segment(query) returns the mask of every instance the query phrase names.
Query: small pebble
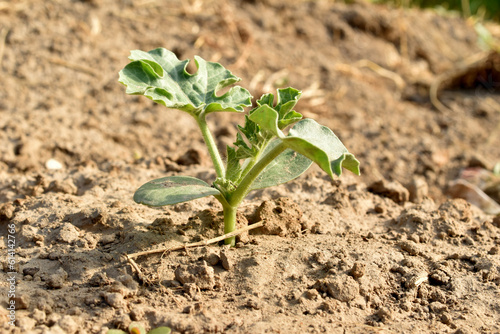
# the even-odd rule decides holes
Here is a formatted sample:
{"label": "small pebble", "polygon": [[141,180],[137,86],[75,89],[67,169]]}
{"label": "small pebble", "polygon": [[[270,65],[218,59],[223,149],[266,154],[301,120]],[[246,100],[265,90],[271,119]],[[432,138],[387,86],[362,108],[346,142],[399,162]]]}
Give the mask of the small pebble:
{"label": "small pebble", "polygon": [[203,257],[203,258],[207,263],[209,265],[214,266],[218,264],[221,259],[220,259],[219,255],[216,254],[212,252]]}
{"label": "small pebble", "polygon": [[35,327],[36,323],[37,322],[33,319],[31,319],[29,318],[26,317],[22,318],[16,319],[16,327],[17,327],[24,333],[31,330]]}
{"label": "small pebble", "polygon": [[352,277],[356,279],[361,277],[364,276],[365,272],[365,266],[363,263],[359,262],[355,262],[349,273]]}
{"label": "small pebble", "polygon": [[473,246],[474,244],[474,240],[469,236],[464,236],[462,240],[462,243],[465,245]]}
{"label": "small pebble", "polygon": [[233,267],[233,260],[231,254],[229,254],[230,250],[228,250],[222,249],[220,253],[220,258],[223,268],[227,270],[231,270]]}
{"label": "small pebble", "polygon": [[214,269],[206,264],[204,261],[202,265],[180,265],[175,271],[175,279],[183,284],[190,283],[194,283],[201,289],[212,289],[215,285],[215,280]]}
{"label": "small pebble", "polygon": [[31,303],[31,297],[28,295],[23,293],[16,296],[14,299],[16,303],[16,309],[20,309],[18,310],[24,309],[28,309]]}
{"label": "small pebble", "polygon": [[350,276],[345,275],[343,276],[337,277],[333,279],[328,279],[325,283],[327,290],[328,294],[332,297],[342,302],[347,302],[353,300],[359,293],[359,286],[357,282]]}
{"label": "small pebble", "polygon": [[52,170],[58,170],[63,168],[63,165],[58,161],[54,159],[50,159],[46,161],[45,165],[47,169]]}
{"label": "small pebble", "polygon": [[46,282],[48,287],[54,289],[59,289],[63,287],[66,280],[68,276],[67,272],[64,269],[60,268],[55,272],[57,273],[50,275]]}
{"label": "small pebble", "polygon": [[304,294],[307,299],[311,300],[315,300],[319,298],[319,292],[315,289],[309,289],[311,290],[307,290]]}
{"label": "small pebble", "polygon": [[120,309],[124,308],[125,304],[125,302],[122,294],[115,292],[111,292],[113,293],[106,293],[104,294],[104,298],[107,304],[113,307],[113,308]]}
{"label": "small pebble", "polygon": [[495,255],[499,253],[499,248],[497,246],[493,246],[489,251],[488,254],[493,255]]}
{"label": "small pebble", "polygon": [[449,325],[451,324],[453,319],[452,318],[450,314],[446,312],[442,314],[441,318],[441,322],[443,322],[445,324]]}
{"label": "small pebble", "polygon": [[393,314],[391,310],[387,307],[382,307],[377,311],[377,315],[381,320],[381,321],[385,323],[390,321],[393,317]]}
{"label": "small pebble", "polygon": [[136,305],[134,305],[134,306],[130,312],[130,316],[131,320],[135,321],[139,321],[142,320],[145,314],[145,311],[143,307]]}
{"label": "small pebble", "polygon": [[37,267],[27,267],[29,268],[24,268],[23,271],[23,275],[28,275],[33,276],[41,269]]}
{"label": "small pebble", "polygon": [[418,255],[420,252],[420,250],[418,246],[415,242],[411,241],[404,241],[400,243],[400,245],[401,249],[405,251],[411,255]]}
{"label": "small pebble", "polygon": [[64,315],[58,322],[57,325],[62,329],[68,334],[72,334],[76,333],[79,328],[78,324],[75,321],[72,316],[68,315]]}
{"label": "small pebble", "polygon": [[31,318],[35,320],[36,322],[40,323],[44,323],[46,320],[46,313],[43,311],[38,309],[34,309],[32,313]]}
{"label": "small pebble", "polygon": [[255,310],[259,310],[261,309],[261,305],[259,301],[256,299],[255,299],[252,298],[247,300],[246,306]]}

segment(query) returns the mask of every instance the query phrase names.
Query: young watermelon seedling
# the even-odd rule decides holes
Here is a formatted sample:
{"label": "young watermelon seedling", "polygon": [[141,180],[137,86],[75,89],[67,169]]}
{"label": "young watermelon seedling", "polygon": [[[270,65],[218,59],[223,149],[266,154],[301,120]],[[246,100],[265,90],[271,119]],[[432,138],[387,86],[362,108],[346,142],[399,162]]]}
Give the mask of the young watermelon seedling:
{"label": "young watermelon seedling", "polygon": [[[197,178],[186,176],[170,176],[150,181],[139,188],[134,195],[134,200],[139,203],[154,207],[174,204],[212,195],[222,204],[224,217],[224,230],[226,234],[235,230],[237,208],[250,191],[285,183],[298,177],[303,173],[315,162],[331,177],[340,176],[343,167],[359,176],[359,163],[331,130],[311,119],[305,119],[293,109],[300,98],[301,92],[293,88],[278,89],[276,105],[273,94],[264,94],[257,102],[257,106],[246,115],[244,125],[238,127],[238,132],[234,147],[228,145],[226,164],[222,159],[206,121],[207,115],[217,112],[244,112],[244,107],[250,107],[252,95],[245,89],[238,86],[233,87],[223,95],[216,95],[220,90],[241,80],[218,63],[208,62],[195,55],[196,73],[192,75],[185,70],[189,60],[180,61],[174,53],[163,48],[159,48],[148,52],[136,50],[131,52],[130,62],[119,74],[119,81],[127,87],[126,93],[136,95],[143,95],[168,108],[181,110],[191,115],[198,124],[214,165],[217,177],[211,185]],[[235,245],[235,236],[225,239],[226,244]],[[287,134],[282,131],[291,126]]]}

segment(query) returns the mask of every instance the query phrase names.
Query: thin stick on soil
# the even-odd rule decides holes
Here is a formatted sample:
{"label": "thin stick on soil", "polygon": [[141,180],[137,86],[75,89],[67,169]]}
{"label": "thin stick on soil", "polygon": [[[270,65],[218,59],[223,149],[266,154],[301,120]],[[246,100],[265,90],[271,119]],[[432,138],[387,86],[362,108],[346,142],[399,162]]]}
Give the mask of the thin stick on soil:
{"label": "thin stick on soil", "polygon": [[396,73],[382,67],[371,61],[367,59],[363,59],[358,61],[353,65],[355,65],[359,67],[364,67],[368,68],[374,72],[381,76],[389,79],[393,81],[400,90],[402,90],[405,88],[406,84],[404,80],[401,76]]}
{"label": "thin stick on soil", "polygon": [[441,88],[445,83],[453,79],[466,73],[473,67],[478,65],[487,61],[490,56],[491,52],[490,51],[487,51],[475,54],[465,60],[465,61],[449,71],[448,71],[437,76],[437,77],[431,85],[429,91],[430,100],[433,106],[439,111],[443,113],[451,109],[446,106],[440,101],[438,96]]}
{"label": "thin stick on soil", "polygon": [[220,236],[212,239],[207,240],[203,240],[198,242],[176,246],[169,248],[164,248],[156,249],[130,254],[124,254],[124,255],[130,263],[131,259],[142,256],[160,253],[167,253],[172,251],[183,250],[200,246],[204,246],[224,240],[228,238],[236,236],[244,232],[257,228],[262,227],[265,223],[263,220],[254,224],[248,226]]}
{"label": "thin stick on soil", "polygon": [[366,59],[363,59],[352,64],[346,64],[340,63],[335,65],[335,70],[345,73],[349,74],[355,77],[360,78],[364,77],[364,75],[359,68],[367,68],[371,70],[380,76],[384,77],[393,81],[399,90],[401,91],[405,88],[406,84],[404,80],[401,76],[396,73],[382,67],[378,65],[373,62]]}
{"label": "thin stick on soil", "polygon": [[95,70],[87,66],[69,62],[57,57],[50,57],[52,58],[48,58],[48,61],[53,64],[65,67],[72,70],[83,73],[93,76],[98,77],[100,77],[100,73],[99,73]]}
{"label": "thin stick on soil", "polygon": [[130,258],[125,254],[124,253],[125,258],[126,258],[128,263],[130,264],[132,268],[136,273],[142,285],[143,284],[149,285],[151,282],[146,278],[145,277],[137,264],[132,258]]}

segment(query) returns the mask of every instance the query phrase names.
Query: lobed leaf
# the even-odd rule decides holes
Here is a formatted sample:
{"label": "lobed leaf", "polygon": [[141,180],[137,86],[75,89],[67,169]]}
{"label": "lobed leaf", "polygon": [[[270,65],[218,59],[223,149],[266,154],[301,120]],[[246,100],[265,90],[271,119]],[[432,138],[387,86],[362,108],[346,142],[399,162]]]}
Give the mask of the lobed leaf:
{"label": "lobed leaf", "polygon": [[202,180],[193,177],[183,176],[171,176],[153,180],[140,187],[134,194],[134,201],[140,204],[144,204],[150,206],[161,206],[180,203],[212,195],[220,195],[220,192]]}
{"label": "lobed leaf", "polygon": [[311,119],[305,119],[300,121],[292,128],[287,137],[283,134],[278,125],[279,116],[276,110],[268,107],[260,108],[250,115],[250,119],[255,122],[264,129],[269,131],[282,140],[287,147],[303,155],[316,163],[331,177],[335,174],[339,176],[341,175],[343,167],[359,176],[359,163],[351,153],[350,154],[338,137],[328,128],[319,124],[315,121]]}
{"label": "lobed leaf", "polygon": [[195,55],[195,63],[198,71],[192,75],[185,70],[189,60],[180,61],[174,53],[163,48],[159,48],[148,52],[138,50],[132,51],[129,58],[132,62],[119,72],[119,82],[127,86],[126,93],[134,95],[143,95],[169,108],[181,110],[197,116],[202,110],[206,113],[219,111],[242,112],[244,107],[251,105],[251,94],[245,89],[238,86],[232,88],[226,93],[220,96],[215,95],[222,89],[241,80],[218,63],[208,62]]}

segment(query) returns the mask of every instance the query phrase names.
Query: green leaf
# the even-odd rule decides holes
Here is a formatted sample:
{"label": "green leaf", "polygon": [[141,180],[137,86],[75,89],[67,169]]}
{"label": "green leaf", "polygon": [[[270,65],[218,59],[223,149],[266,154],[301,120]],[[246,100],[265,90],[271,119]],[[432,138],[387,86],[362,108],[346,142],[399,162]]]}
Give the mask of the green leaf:
{"label": "green leaf", "polygon": [[150,206],[161,206],[179,203],[212,195],[220,195],[220,192],[202,180],[193,177],[183,176],[171,176],[154,180],[147,183],[140,187],[134,194],[134,201],[138,203]]}
{"label": "green leaf", "polygon": [[311,119],[306,119],[297,123],[295,127],[291,129],[287,138],[283,139],[285,145],[304,155],[315,162],[329,175],[333,178],[333,172],[340,177],[343,167],[359,176],[359,163],[351,153],[350,154],[338,137],[327,127],[321,125]]}
{"label": "green leaf", "polygon": [[[262,109],[273,109],[277,112],[278,118],[278,125],[281,130],[291,124],[296,122],[302,118],[302,115],[292,110],[300,97],[301,92],[293,88],[288,88],[284,89],[278,89],[278,100],[276,106],[274,106],[274,94],[264,94],[257,102],[257,107],[250,111],[250,115],[255,112]],[[252,158],[257,156],[263,147],[265,147],[274,136],[267,131],[261,131],[261,128],[247,116],[245,116],[245,122],[244,126],[238,126],[238,131],[236,142],[233,143],[237,147],[236,154],[236,158],[241,159]]]}
{"label": "green leaf", "polygon": [[137,50],[132,51],[129,58],[132,62],[119,72],[119,81],[127,87],[126,93],[136,95],[143,95],[169,108],[185,111],[193,115],[197,115],[203,111],[206,113],[218,111],[244,112],[243,107],[251,105],[251,94],[245,89],[238,86],[232,88],[226,93],[220,96],[216,95],[219,90],[241,80],[218,63],[208,62],[195,55],[195,63],[198,71],[192,75],[185,70],[189,60],[180,61],[173,52],[163,48],[159,48],[148,52]]}
{"label": "green leaf", "polygon": [[148,332],[148,334],[169,334],[171,333],[171,329],[168,327],[163,326],[161,327],[155,328]]}
{"label": "green leaf", "polygon": [[500,162],[496,163],[493,169],[493,174],[497,175],[495,176],[500,176]]}
{"label": "green leaf", "polygon": [[[258,152],[264,138],[261,136],[259,136],[260,129],[256,123],[252,121],[251,122],[246,114],[244,127],[238,126],[239,133],[237,133],[237,139],[234,143],[238,148],[237,152],[237,156],[239,159],[243,159],[255,156]],[[243,139],[243,135],[247,139],[248,143]]]}
{"label": "green leaf", "polygon": [[227,179],[234,182],[238,180],[242,172],[242,171],[239,160],[240,160],[237,156],[236,150],[233,147],[227,146],[227,160],[226,175],[226,179]]}
{"label": "green leaf", "polygon": [[108,334],[128,334],[125,331],[116,329],[112,329],[110,330],[109,330],[105,333]]}
{"label": "green leaf", "polygon": [[256,123],[261,127],[266,130],[270,132],[275,136],[280,138],[284,138],[285,136],[281,130],[278,126],[279,116],[278,112],[271,107],[267,105],[262,105],[262,106],[253,111],[253,112],[249,117],[250,120]]}
{"label": "green leaf", "polygon": [[[249,112],[250,115],[256,111],[266,108],[274,109],[278,114],[278,123],[280,130],[291,124],[301,119],[302,115],[292,110],[300,97],[301,92],[292,88],[278,89],[278,100],[276,106],[274,106],[274,94],[264,94],[257,102],[258,106]],[[247,116],[245,116],[245,123],[244,127],[238,126],[239,133],[237,135],[237,139],[234,144],[238,147],[238,157],[242,159],[256,156],[262,147],[266,145],[271,138],[268,133],[262,133],[260,127]],[[242,137],[244,136],[246,140]]]}
{"label": "green leaf", "polygon": [[[287,149],[282,153],[263,170],[252,184],[251,189],[252,190],[265,188],[285,183],[296,178],[302,174],[314,163],[309,159],[291,149]],[[263,156],[280,142],[277,140],[273,140],[266,148],[262,154]]]}
{"label": "green leaf", "polygon": [[141,323],[137,322],[131,322],[128,328],[129,332],[129,334],[147,334],[147,333],[144,327]]}
{"label": "green leaf", "polygon": [[358,175],[359,175],[359,163],[352,154],[350,154],[337,136],[328,128],[319,124],[315,121],[311,119],[305,119],[298,122],[290,131],[288,136],[284,136],[283,132],[278,128],[278,114],[274,109],[263,107],[253,113],[249,118],[260,126],[280,138],[287,147],[307,157],[316,163],[331,177],[335,174],[339,176],[341,175],[343,167]]}
{"label": "green leaf", "polygon": [[476,23],[474,27],[478,36],[478,43],[481,48],[488,51],[491,50],[495,51],[500,52],[500,45],[499,41],[495,39],[495,38],[492,34],[484,25],[480,23]]}
{"label": "green leaf", "polygon": [[274,106],[274,94],[265,94],[257,101],[258,107],[251,111],[250,115],[261,107],[266,106],[275,110],[278,114],[278,128],[283,129],[291,124],[296,122],[302,119],[302,115],[293,110],[299,99],[301,95],[300,91],[290,87],[283,89],[278,89],[278,98],[276,106]]}

